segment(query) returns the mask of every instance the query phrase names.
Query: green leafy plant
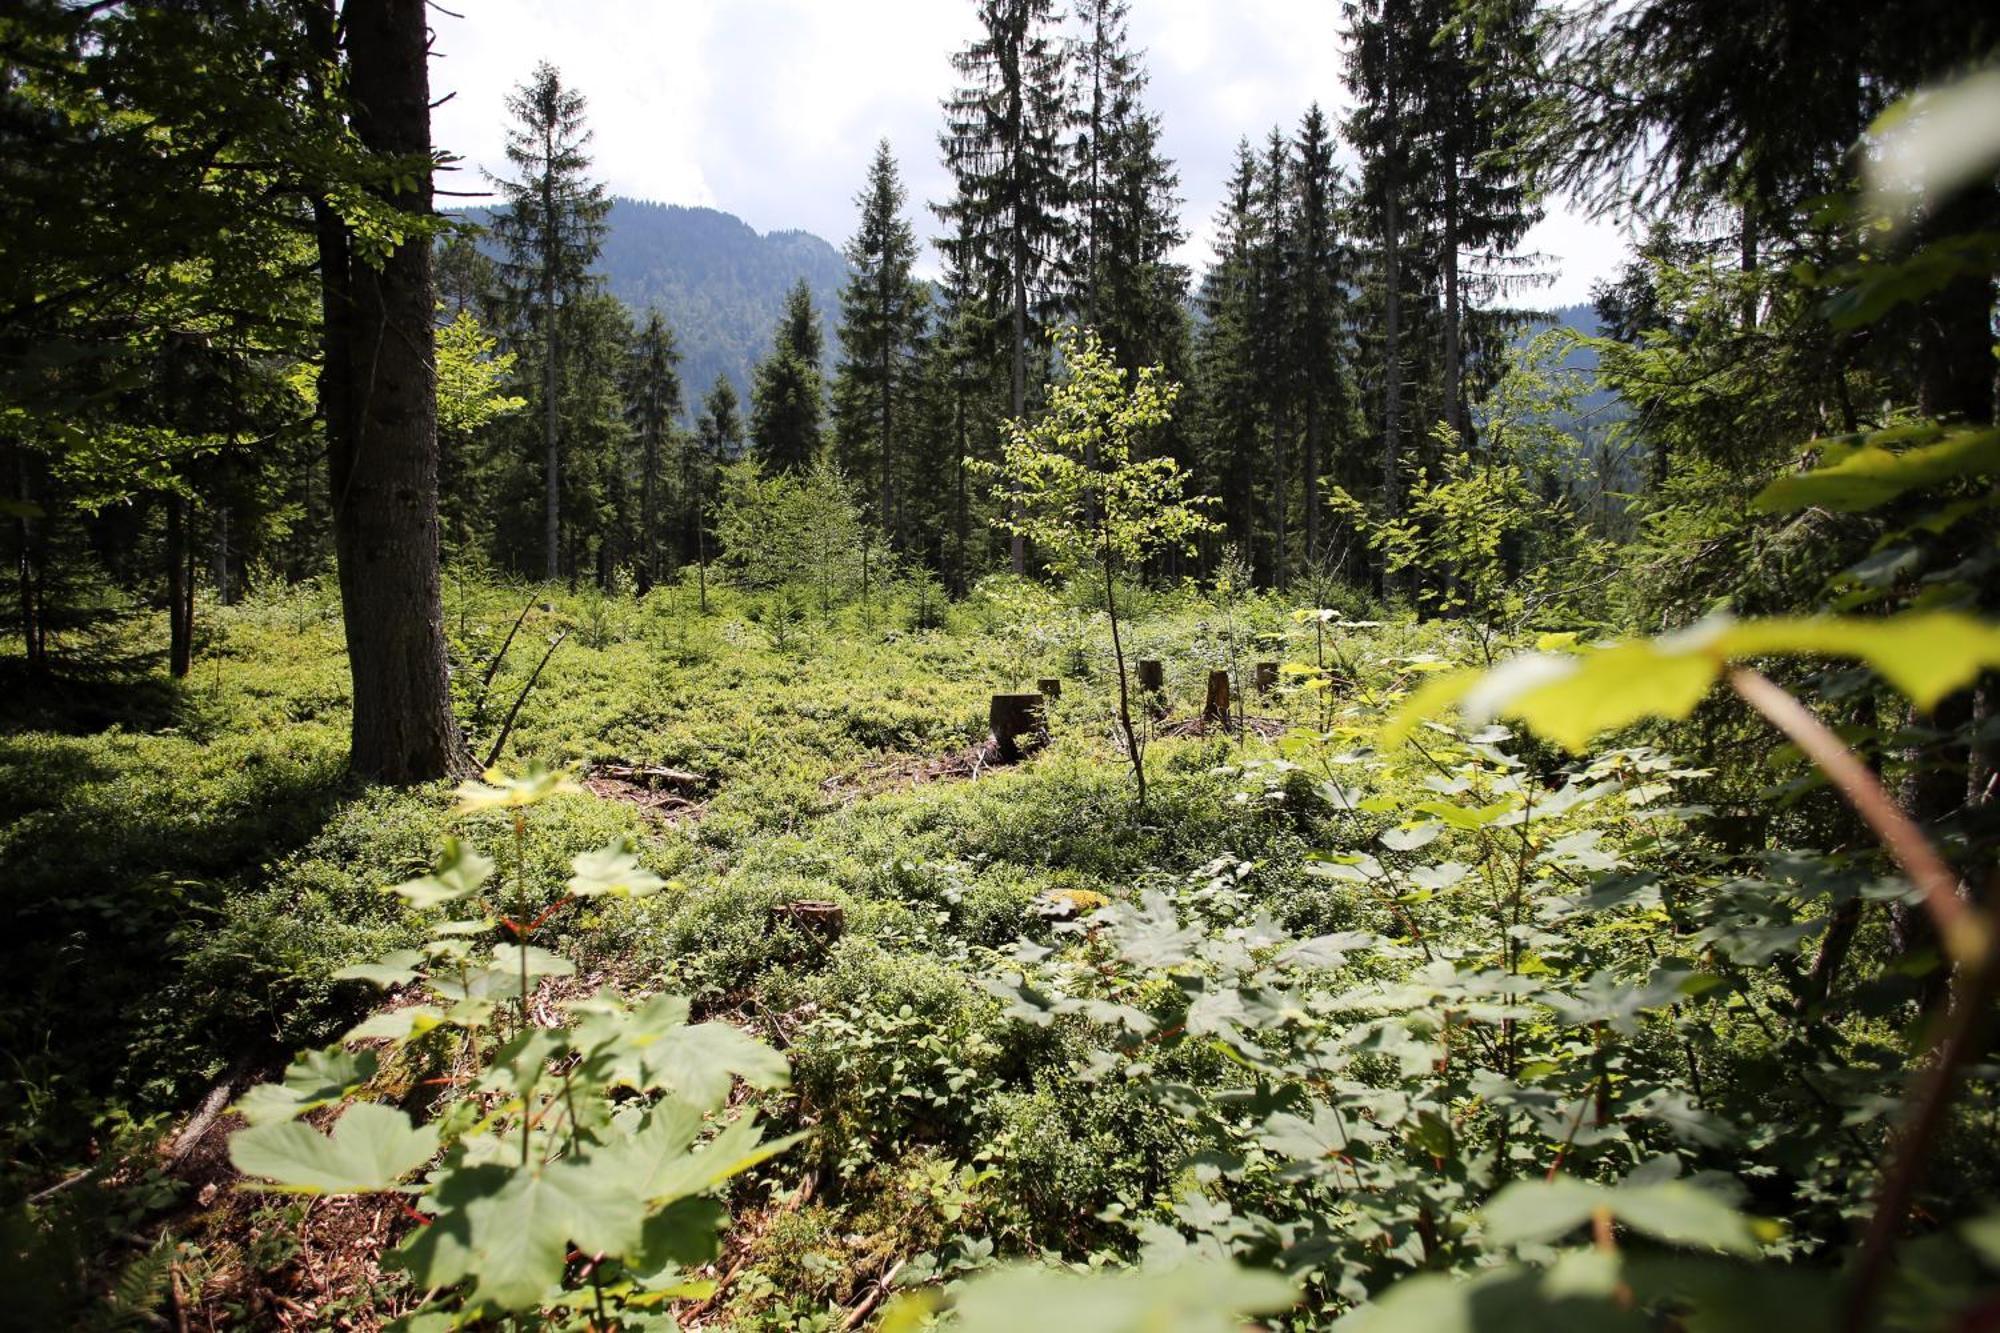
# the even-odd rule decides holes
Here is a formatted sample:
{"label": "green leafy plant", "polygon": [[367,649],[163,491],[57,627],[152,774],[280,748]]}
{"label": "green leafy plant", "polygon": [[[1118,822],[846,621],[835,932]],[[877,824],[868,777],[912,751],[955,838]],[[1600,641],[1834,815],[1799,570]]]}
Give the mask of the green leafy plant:
{"label": "green leafy plant", "polygon": [[[432,1296],[432,1306],[464,1318],[508,1312],[560,1312],[589,1304],[599,1328],[655,1326],[667,1301],[702,1289],[686,1271],[714,1255],[724,1214],[709,1194],[798,1139],[764,1140],[753,1112],[727,1110],[736,1079],[764,1091],[785,1086],[790,1075],[784,1058],[726,1023],[690,1023],[688,1001],[664,993],[635,1004],[608,990],[553,1003],[567,1020],[550,1026],[537,1018],[543,983],[575,975],[573,962],[533,942],[561,911],[577,901],[646,898],[666,887],[625,839],[574,857],[563,894],[552,901],[527,876],[525,842],[531,809],[573,786],[555,770],[533,765],[516,777],[493,773],[460,787],[458,812],[467,816],[498,815],[511,826],[511,864],[506,870],[454,837],[434,871],[392,889],[416,910],[478,910],[438,925],[427,943],[341,973],[419,1001],[380,1010],[351,1029],[339,1044],[302,1055],[279,1082],[250,1088],[236,1107],[251,1125],[230,1138],[230,1157],[245,1174],[299,1194],[397,1194],[420,1221],[393,1256]],[[389,1064],[442,1042],[471,1063],[472,1073],[449,1078],[435,1115],[426,1119],[360,1096]],[[328,1133],[302,1117],[329,1106],[339,1108]]]}
{"label": "green leafy plant", "polygon": [[1134,776],[1140,806],[1146,804],[1145,737],[1134,724],[1116,589],[1120,570],[1135,570],[1152,554],[1173,547],[1191,548],[1193,539],[1214,526],[1206,516],[1209,500],[1185,496],[1186,474],[1171,456],[1140,458],[1134,452],[1147,436],[1167,424],[1178,390],[1159,367],[1141,368],[1134,376],[1119,368],[1094,334],[1065,330],[1056,335],[1056,349],[1068,372],[1067,379],[1053,388],[1042,417],[1008,423],[1001,462],[985,471],[1005,479],[1004,498],[1012,502],[1004,525],[1031,540],[1059,572],[1097,575],[1109,624],[1117,679],[1119,734]]}

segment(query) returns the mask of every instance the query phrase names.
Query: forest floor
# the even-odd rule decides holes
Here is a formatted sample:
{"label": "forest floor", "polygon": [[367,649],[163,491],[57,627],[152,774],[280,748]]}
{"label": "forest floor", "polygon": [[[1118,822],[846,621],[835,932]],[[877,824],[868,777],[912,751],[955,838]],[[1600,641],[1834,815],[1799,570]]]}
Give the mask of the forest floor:
{"label": "forest floor", "polygon": [[[585,792],[558,800],[532,831],[530,872],[556,881],[569,856],[627,831],[673,888],[650,902],[565,918],[560,947],[583,962],[585,985],[681,992],[791,1054],[798,1082],[771,1114],[821,1132],[739,1188],[716,1294],[681,1315],[710,1326],[836,1326],[879,1305],[890,1272],[970,1231],[1004,1247],[1060,1230],[1078,1241],[1144,1164],[1118,1154],[1059,1186],[1008,1183],[1057,1168],[1077,1176],[1073,1129],[1102,1132],[1117,1114],[1045,1079],[978,984],[1003,946],[1149,878],[1180,878],[1243,841],[1218,764],[1263,755],[1288,703],[1270,696],[1242,735],[1192,722],[1209,669],[1247,658],[1252,632],[1284,633],[1282,611],[1161,603],[1128,630],[1128,652],[1164,659],[1175,713],[1153,729],[1154,808],[1134,810],[1128,769],[1112,744],[1110,687],[1087,614],[1054,605],[1024,619],[1017,595],[954,607],[945,626],[913,631],[905,608],[860,608],[773,628],[725,593],[709,614],[667,591],[641,603],[452,583],[446,600],[462,714],[482,755],[554,633],[570,633],[523,704],[500,764],[542,759],[580,775]],[[195,672],[171,683],[143,656],[38,692],[19,692],[0,736],[0,846],[16,960],[0,1003],[0,1033],[15,1062],[6,1109],[8,1173],[76,1243],[76,1285],[159,1285],[183,1327],[371,1327],[415,1297],[381,1256],[412,1223],[396,1206],[365,1200],[296,1201],[239,1190],[227,1160],[228,1098],[354,1021],[373,994],[331,973],[416,939],[412,916],[380,889],[426,868],[448,827],[448,789],[364,790],[343,775],[347,688],[334,604],[308,588],[205,611]],[[1050,743],[1022,766],[1001,765],[985,732],[988,695],[1062,676]],[[838,903],[845,930],[833,944],[769,925],[771,907],[803,899]],[[144,644],[144,619],[105,642]]]}

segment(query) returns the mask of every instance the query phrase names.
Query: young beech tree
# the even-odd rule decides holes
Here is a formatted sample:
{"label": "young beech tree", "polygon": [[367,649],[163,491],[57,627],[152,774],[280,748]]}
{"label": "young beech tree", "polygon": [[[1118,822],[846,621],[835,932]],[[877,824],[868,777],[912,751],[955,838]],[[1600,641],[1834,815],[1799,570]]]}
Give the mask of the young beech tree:
{"label": "young beech tree", "polygon": [[1019,507],[1004,521],[1010,529],[1036,543],[1054,568],[1066,573],[1092,573],[1101,579],[1117,674],[1119,725],[1142,807],[1146,797],[1143,738],[1133,723],[1115,589],[1120,569],[1138,569],[1150,555],[1176,545],[1193,552],[1195,537],[1215,528],[1205,511],[1214,503],[1207,497],[1185,497],[1186,474],[1172,457],[1135,458],[1135,444],[1167,424],[1180,388],[1154,366],[1127,373],[1093,334],[1064,330],[1056,336],[1057,351],[1069,377],[1051,390],[1045,414],[1032,422],[1017,418],[1007,423],[1001,464],[985,469],[1019,497]]}

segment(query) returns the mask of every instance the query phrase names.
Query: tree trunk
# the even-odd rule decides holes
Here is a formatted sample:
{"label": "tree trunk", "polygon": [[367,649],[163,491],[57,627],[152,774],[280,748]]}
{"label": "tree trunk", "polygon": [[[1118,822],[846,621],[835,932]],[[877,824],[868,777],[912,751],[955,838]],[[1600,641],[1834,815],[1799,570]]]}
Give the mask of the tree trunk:
{"label": "tree trunk", "polygon": [[544,126],[544,169],[541,185],[543,212],[543,252],[541,258],[541,295],[544,319],[543,418],[545,482],[545,579],[554,581],[560,577],[560,493],[559,342],[555,251],[560,233],[554,190],[554,129],[552,123]]}
{"label": "tree trunk", "polygon": [[1167,711],[1163,662],[1158,659],[1140,659],[1137,663],[1137,680],[1139,691],[1146,699],[1149,712],[1156,718],[1165,716]]}
{"label": "tree trunk", "polygon": [[1043,727],[1043,695],[1036,693],[996,694],[991,696],[989,715],[990,728],[999,761],[1005,763],[1019,762],[1023,755],[1022,737],[1034,737]]}
{"label": "tree trunk", "polygon": [[[1107,616],[1110,624],[1118,686],[1118,716],[1128,756],[1134,771],[1138,805],[1143,810],[1146,804],[1147,790],[1144,762],[1144,745],[1132,720],[1129,684],[1116,605],[1114,569],[1107,541],[1103,561]],[[1148,660],[1139,663],[1142,688],[1147,674]],[[1160,674],[1158,661],[1150,661],[1155,677]]]}
{"label": "tree trunk", "polygon": [[1260,661],[1255,664],[1254,673],[1254,686],[1257,694],[1262,695],[1268,694],[1276,687],[1279,674],[1279,664],[1274,661]]}
{"label": "tree trunk", "polygon": [[17,442],[12,445],[16,458],[16,502],[17,576],[25,659],[30,677],[39,678],[47,674],[46,641],[46,609],[41,593],[42,588],[40,564],[36,556],[38,538],[28,453],[25,446]]}
{"label": "tree trunk", "polygon": [[1052,701],[1060,699],[1062,694],[1062,681],[1058,678],[1039,678],[1038,683],[1038,689],[1045,698]]}
{"label": "tree trunk", "polygon": [[1444,314],[1444,367],[1445,419],[1459,447],[1464,447],[1466,425],[1463,412],[1462,357],[1462,315],[1459,279],[1458,228],[1458,160],[1455,150],[1449,153],[1445,164],[1442,251]]}
{"label": "tree trunk", "polygon": [[1209,673],[1202,716],[1204,723],[1211,725],[1228,725],[1231,719],[1231,696],[1229,672],[1225,670],[1213,670]]}
{"label": "tree trunk", "polygon": [[[428,238],[411,236],[374,269],[356,258],[345,227],[323,200],[317,209],[326,321],[322,398],[328,425],[335,544],[354,697],[350,765],[361,776],[398,783],[434,780],[464,768],[463,747],[451,708],[440,590],[432,257]],[[371,153],[428,159],[430,150],[425,0],[348,0],[344,10],[353,129]],[[405,191],[381,186],[387,201],[404,211],[431,212],[430,172],[424,169]]]}
{"label": "tree trunk", "polygon": [[[1013,349],[1010,376],[1010,404],[1012,417],[1018,421],[1025,416],[1026,304],[1026,279],[1021,267],[1026,262],[1017,238],[1016,263],[1013,285],[1012,319]],[[1016,576],[1025,575],[1025,538],[1018,530],[1010,535],[1010,567]],[[1019,479],[1009,479],[1009,519],[1019,519]]]}
{"label": "tree trunk", "polygon": [[186,678],[191,669],[192,590],[191,585],[191,543],[188,533],[188,505],[185,497],[176,494],[168,496],[165,543],[166,552],[169,628],[169,674],[176,679]]}
{"label": "tree trunk", "polygon": [[[1391,521],[1401,517],[1400,448],[1402,373],[1400,341],[1400,236],[1396,192],[1401,186],[1392,162],[1388,175],[1384,212],[1384,241],[1383,256],[1385,289],[1384,346],[1383,511]],[[1384,594],[1395,592],[1403,579],[1384,570]]]}

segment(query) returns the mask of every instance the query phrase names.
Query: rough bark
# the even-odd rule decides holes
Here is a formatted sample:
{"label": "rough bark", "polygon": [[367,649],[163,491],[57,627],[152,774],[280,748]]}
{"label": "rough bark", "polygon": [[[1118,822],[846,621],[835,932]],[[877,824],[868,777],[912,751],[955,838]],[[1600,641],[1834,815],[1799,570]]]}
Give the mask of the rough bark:
{"label": "rough bark", "polygon": [[1035,736],[1043,727],[1043,695],[1036,693],[994,694],[991,698],[989,714],[990,725],[998,759],[1005,763],[1019,762],[1023,755],[1022,738]]}
{"label": "rough bark", "polygon": [[1276,661],[1260,661],[1255,664],[1254,673],[1254,688],[1259,695],[1269,694],[1277,686],[1279,667]]}
{"label": "rough bark", "polygon": [[[398,784],[440,778],[464,767],[463,749],[450,701],[440,590],[432,257],[427,236],[411,236],[376,268],[358,260],[340,219],[322,204],[318,216],[326,322],[322,401],[327,420],[335,545],[354,697],[350,766],[359,775]],[[344,10],[353,129],[364,148],[378,154],[428,158],[430,151],[425,0],[348,0]],[[387,201],[412,213],[431,211],[430,172],[421,171],[410,190],[386,192]]]}
{"label": "rough bark", "polygon": [[1209,673],[1202,716],[1205,723],[1212,725],[1226,725],[1230,722],[1231,696],[1229,672],[1225,670],[1213,670]]}

